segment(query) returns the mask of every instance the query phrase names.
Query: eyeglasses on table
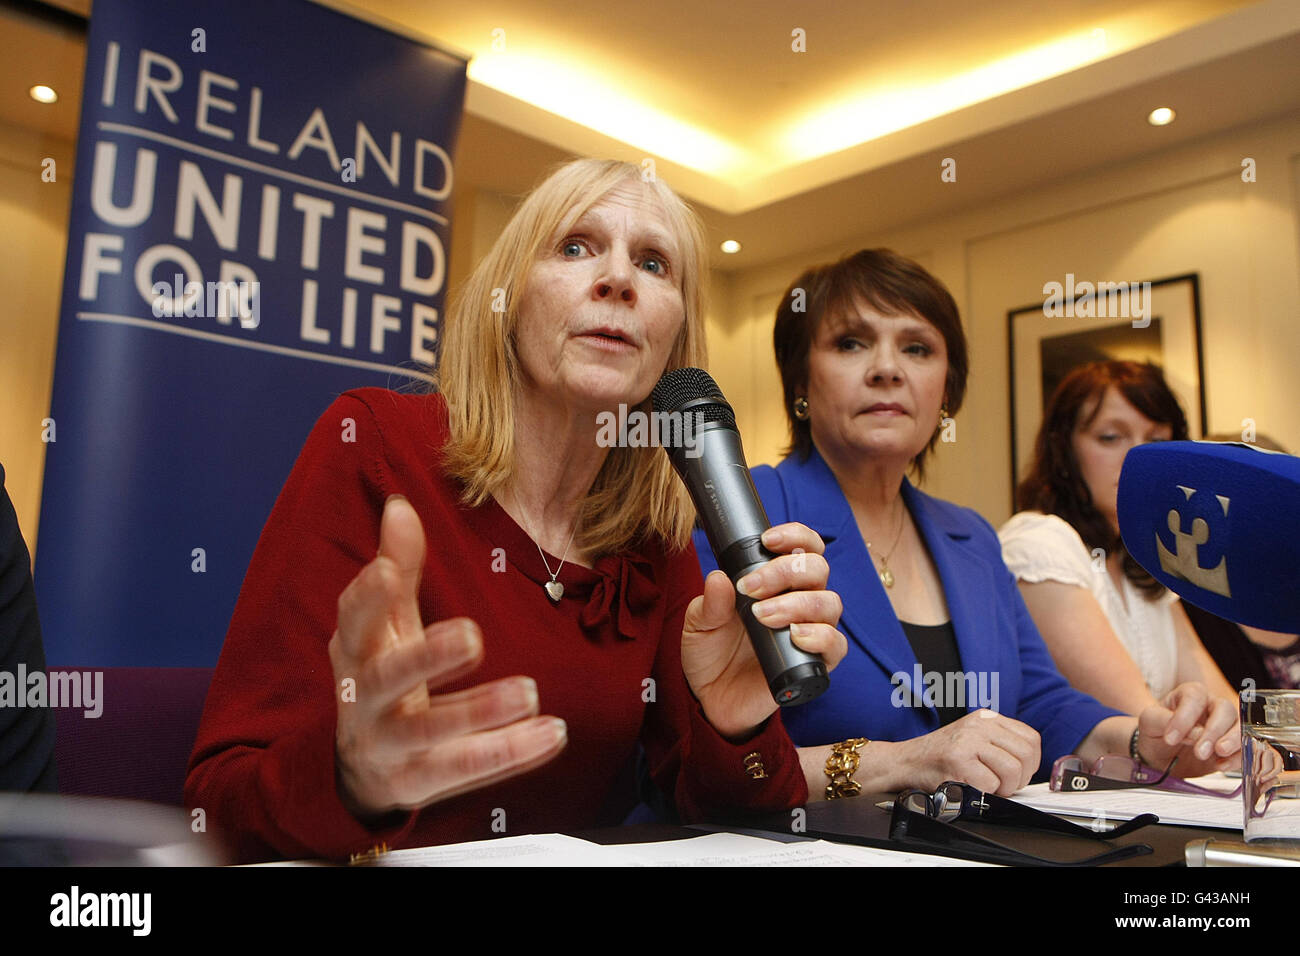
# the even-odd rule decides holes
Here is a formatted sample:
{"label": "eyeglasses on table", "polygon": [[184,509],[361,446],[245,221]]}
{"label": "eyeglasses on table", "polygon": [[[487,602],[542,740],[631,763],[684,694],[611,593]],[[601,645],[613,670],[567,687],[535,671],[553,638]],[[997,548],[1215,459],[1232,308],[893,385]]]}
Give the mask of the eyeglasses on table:
{"label": "eyeglasses on table", "polygon": [[1002,863],[1059,866],[1094,866],[1152,853],[1150,845],[1136,844],[1113,848],[1085,859],[1068,861],[1054,860],[1011,847],[952,825],[957,820],[988,822],[1010,827],[1039,830],[1095,840],[1109,840],[1124,836],[1159,820],[1155,814],[1144,814],[1106,831],[1098,831],[1083,827],[1042,811],[956,781],[947,781],[931,792],[916,789],[904,791],[894,800],[891,823],[891,839],[919,842],[939,848],[993,857]]}
{"label": "eyeglasses on table", "polygon": [[1175,792],[1232,799],[1238,798],[1243,790],[1241,784],[1230,792],[1214,790],[1196,785],[1171,775],[1177,756],[1163,772],[1148,766],[1128,756],[1116,755],[1104,755],[1089,765],[1077,755],[1066,755],[1054,761],[1049,788],[1059,792],[1082,792],[1105,789],[1155,788]]}

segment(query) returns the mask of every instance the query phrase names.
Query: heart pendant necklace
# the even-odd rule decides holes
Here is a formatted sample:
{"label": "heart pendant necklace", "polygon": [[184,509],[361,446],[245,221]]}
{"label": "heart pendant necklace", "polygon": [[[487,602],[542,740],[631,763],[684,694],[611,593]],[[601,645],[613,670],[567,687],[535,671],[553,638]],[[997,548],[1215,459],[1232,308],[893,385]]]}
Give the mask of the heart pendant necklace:
{"label": "heart pendant necklace", "polygon": [[[556,580],[567,558],[567,554],[576,533],[576,520],[570,537],[556,569],[552,573],[543,550],[534,538],[534,542],[550,580],[542,584],[546,592],[553,603],[558,604],[564,593],[564,585]],[[516,504],[522,518],[524,513],[517,496],[515,494]],[[524,528],[530,539],[534,537],[530,529]]]}

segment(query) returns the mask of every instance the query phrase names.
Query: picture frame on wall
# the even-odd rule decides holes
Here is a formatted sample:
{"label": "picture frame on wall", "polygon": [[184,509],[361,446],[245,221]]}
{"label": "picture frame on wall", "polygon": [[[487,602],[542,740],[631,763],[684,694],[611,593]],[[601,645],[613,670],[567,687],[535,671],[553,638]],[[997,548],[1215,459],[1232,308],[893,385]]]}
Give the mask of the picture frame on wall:
{"label": "picture frame on wall", "polygon": [[1191,438],[1201,438],[1207,431],[1198,273],[1191,273],[1147,282],[1090,283],[1067,274],[1065,282],[1047,284],[1044,302],[1008,310],[1012,490],[1017,486],[1029,464],[1046,404],[1059,382],[1073,368],[1092,361],[1115,359],[1157,363],[1186,414]]}

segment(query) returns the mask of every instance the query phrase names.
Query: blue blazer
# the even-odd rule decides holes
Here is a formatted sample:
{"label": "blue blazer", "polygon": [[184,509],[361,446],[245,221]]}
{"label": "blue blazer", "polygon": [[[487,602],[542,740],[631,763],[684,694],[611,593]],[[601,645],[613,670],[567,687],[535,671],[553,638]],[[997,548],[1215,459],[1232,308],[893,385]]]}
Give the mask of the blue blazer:
{"label": "blue blazer", "polygon": [[[900,741],[939,729],[938,711],[924,699],[928,684],[884,590],[847,501],[828,465],[815,449],[806,462],[791,456],[774,469],[763,465],[750,471],[772,524],[799,521],[823,536],[830,572],[828,588],[840,594],[844,608],[839,627],[848,639],[848,655],[831,675],[830,689],[814,701],[782,710],[783,721],[796,745],[816,746],[855,737]],[[962,685],[967,711],[988,707],[1036,728],[1042,738],[1039,778],[1049,773],[1055,758],[1071,753],[1100,720],[1120,713],[1073,689],[1058,672],[1002,559],[1000,543],[991,525],[974,511],[924,494],[904,479],[901,494],[937,567],[951,615],[963,669],[975,677]],[[717,566],[703,531],[696,532],[695,541],[705,575]]]}

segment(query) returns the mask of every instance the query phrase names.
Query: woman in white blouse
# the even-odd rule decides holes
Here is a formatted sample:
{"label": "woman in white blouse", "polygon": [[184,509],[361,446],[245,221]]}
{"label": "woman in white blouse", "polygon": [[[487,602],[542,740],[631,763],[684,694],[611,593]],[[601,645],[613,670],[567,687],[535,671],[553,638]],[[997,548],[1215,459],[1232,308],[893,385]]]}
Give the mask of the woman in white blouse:
{"label": "woman in white blouse", "polygon": [[1022,595],[1060,671],[1075,686],[1111,706],[1135,715],[1182,683],[1199,681],[1214,696],[1230,700],[1235,709],[1235,693],[1197,638],[1179,601],[1134,562],[1120,540],[1116,511],[1117,485],[1125,454],[1137,443],[1188,438],[1186,418],[1156,365],[1104,360],[1076,368],[1060,383],[1049,403],[1037,438],[1033,465],[1016,492],[1020,511],[999,530],[1005,563],[1017,577]]}

